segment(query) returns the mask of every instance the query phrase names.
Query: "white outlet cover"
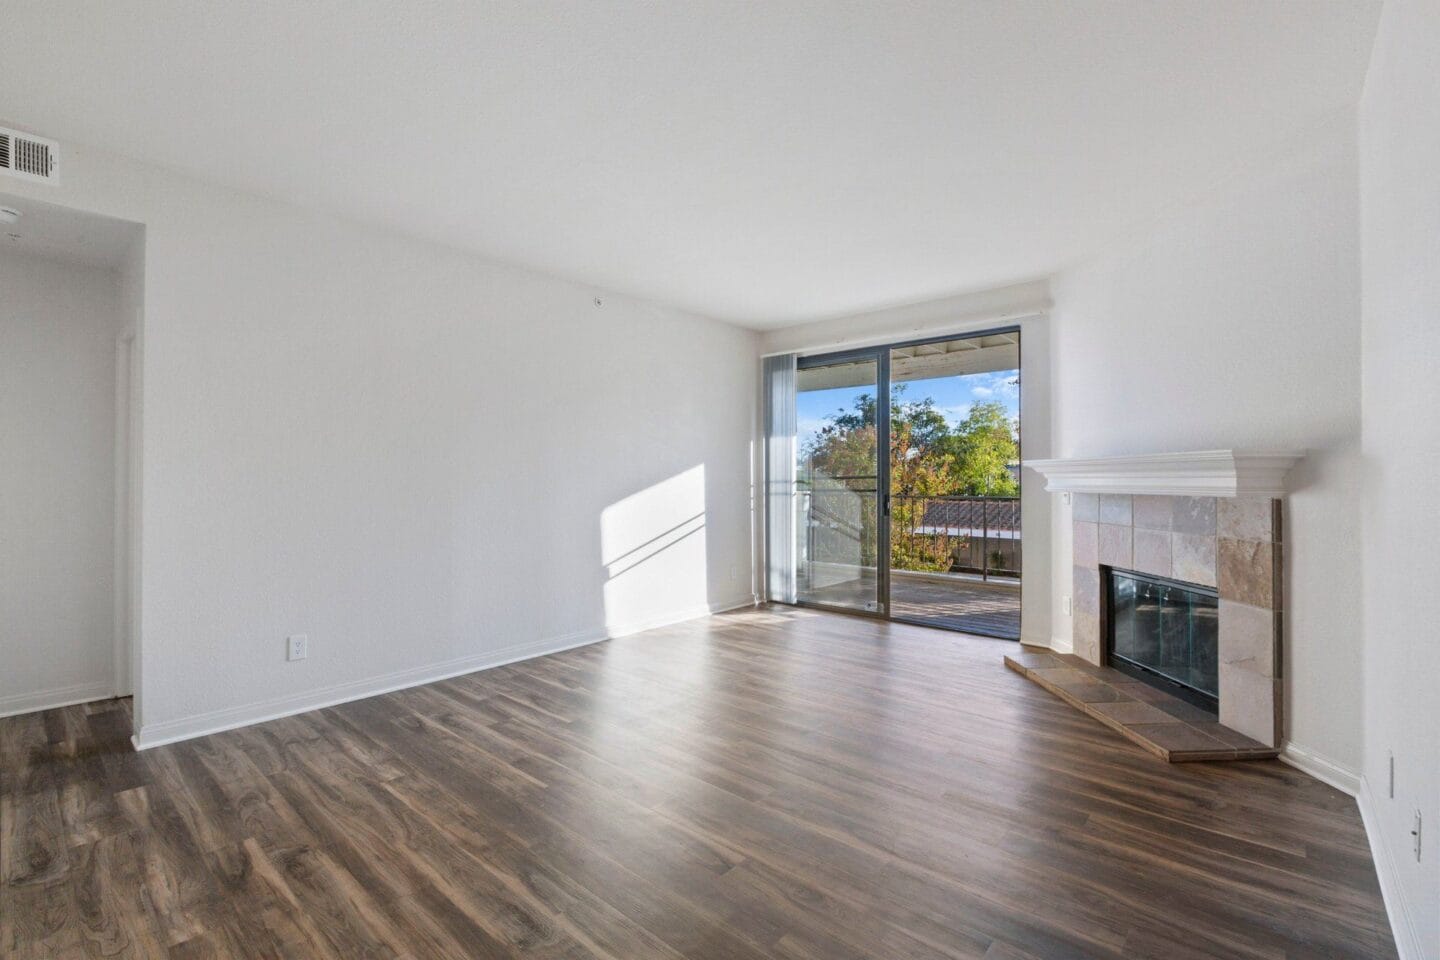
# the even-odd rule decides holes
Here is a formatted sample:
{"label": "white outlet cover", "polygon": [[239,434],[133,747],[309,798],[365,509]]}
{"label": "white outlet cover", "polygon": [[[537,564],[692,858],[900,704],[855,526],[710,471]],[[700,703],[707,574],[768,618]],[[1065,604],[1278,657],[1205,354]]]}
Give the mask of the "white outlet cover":
{"label": "white outlet cover", "polygon": [[294,661],[305,659],[308,655],[308,636],[304,634],[298,634],[287,637],[287,661]]}

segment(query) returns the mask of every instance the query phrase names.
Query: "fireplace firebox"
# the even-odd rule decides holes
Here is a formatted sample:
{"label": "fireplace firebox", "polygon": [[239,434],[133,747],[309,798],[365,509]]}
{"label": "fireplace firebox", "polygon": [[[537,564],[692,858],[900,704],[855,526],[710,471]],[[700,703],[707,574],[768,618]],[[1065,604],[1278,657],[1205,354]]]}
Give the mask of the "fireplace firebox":
{"label": "fireplace firebox", "polygon": [[1107,657],[1110,666],[1212,713],[1218,713],[1218,675],[1219,603],[1217,591],[1207,587],[1106,566],[1102,570],[1106,599],[1104,625]]}

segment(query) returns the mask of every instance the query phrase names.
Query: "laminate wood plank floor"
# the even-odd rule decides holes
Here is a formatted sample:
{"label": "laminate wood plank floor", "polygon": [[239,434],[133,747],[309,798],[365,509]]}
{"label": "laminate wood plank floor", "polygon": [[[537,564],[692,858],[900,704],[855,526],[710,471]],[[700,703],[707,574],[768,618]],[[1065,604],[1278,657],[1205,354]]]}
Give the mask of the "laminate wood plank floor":
{"label": "laminate wood plank floor", "polygon": [[589,958],[794,958],[1215,958],[1389,957],[1395,955],[1363,829],[1352,799],[1278,762],[1167,765],[1002,666],[1012,643],[810,611],[774,607],[719,616],[137,754],[128,747],[128,701],[111,701],[0,720],[0,954],[9,957]]}

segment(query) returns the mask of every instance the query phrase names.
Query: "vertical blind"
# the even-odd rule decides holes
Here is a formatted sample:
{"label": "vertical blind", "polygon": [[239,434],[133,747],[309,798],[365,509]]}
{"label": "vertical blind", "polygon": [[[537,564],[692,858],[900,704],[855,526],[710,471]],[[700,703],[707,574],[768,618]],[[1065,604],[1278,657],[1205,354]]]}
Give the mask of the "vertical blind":
{"label": "vertical blind", "polygon": [[796,602],[796,537],[794,501],[796,489],[796,380],[797,358],[793,353],[765,358],[763,362],[765,454],[764,458],[766,535],[767,593],[770,600],[787,603]]}

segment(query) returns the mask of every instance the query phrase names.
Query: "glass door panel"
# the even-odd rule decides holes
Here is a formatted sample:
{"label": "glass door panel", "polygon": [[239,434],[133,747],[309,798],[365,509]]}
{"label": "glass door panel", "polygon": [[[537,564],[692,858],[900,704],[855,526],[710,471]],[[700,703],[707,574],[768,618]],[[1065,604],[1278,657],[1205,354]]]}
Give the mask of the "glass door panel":
{"label": "glass door panel", "polygon": [[888,609],[893,618],[972,633],[1015,639],[1020,636],[1020,332],[1012,329],[899,345],[889,350],[889,532]]}
{"label": "glass door panel", "polygon": [[889,410],[877,403],[885,358],[875,351],[836,358],[802,358],[796,376],[796,592],[799,602],[859,611],[882,612],[887,568],[880,531],[882,499],[887,464],[878,456]]}

